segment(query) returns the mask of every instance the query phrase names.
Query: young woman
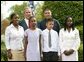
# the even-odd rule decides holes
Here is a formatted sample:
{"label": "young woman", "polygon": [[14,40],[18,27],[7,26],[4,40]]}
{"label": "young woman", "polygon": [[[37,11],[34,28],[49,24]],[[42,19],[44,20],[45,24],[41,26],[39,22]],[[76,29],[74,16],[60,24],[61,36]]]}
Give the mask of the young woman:
{"label": "young woman", "polygon": [[24,31],[23,27],[19,26],[18,21],[19,23],[19,15],[15,13],[12,13],[10,17],[12,21],[11,20],[12,23],[6,28],[5,35],[5,44],[7,49],[8,57],[8,61],[24,61],[25,60],[24,55],[24,48],[23,43],[24,35]]}
{"label": "young woman", "polygon": [[25,32],[25,57],[26,61],[40,61],[40,50],[39,43],[40,45],[39,40],[41,32],[41,30],[37,28],[36,27],[36,18],[33,16],[32,15],[29,19],[29,30],[28,28]]}
{"label": "young woman", "polygon": [[80,45],[80,40],[78,28],[77,30],[74,26],[74,24],[72,18],[72,16],[71,18],[70,16],[66,18],[65,22],[64,26],[65,24],[64,28],[61,29],[59,33],[60,44],[59,42],[60,45],[62,58],[62,61],[78,61],[78,49]]}

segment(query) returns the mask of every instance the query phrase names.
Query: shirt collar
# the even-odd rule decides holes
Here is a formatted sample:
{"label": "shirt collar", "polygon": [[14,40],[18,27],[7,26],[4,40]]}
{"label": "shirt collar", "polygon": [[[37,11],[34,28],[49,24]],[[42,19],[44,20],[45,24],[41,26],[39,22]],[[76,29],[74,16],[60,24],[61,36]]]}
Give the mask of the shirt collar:
{"label": "shirt collar", "polygon": [[29,27],[29,20],[26,18],[24,19],[28,27]]}
{"label": "shirt collar", "polygon": [[23,20],[28,21],[28,19],[26,18]]}
{"label": "shirt collar", "polygon": [[[46,31],[48,31],[49,33],[49,31],[46,27]],[[49,30],[52,31],[54,29]]]}
{"label": "shirt collar", "polygon": [[[15,28],[13,24],[9,25],[12,27],[10,28]],[[19,29],[21,26],[18,25]]]}
{"label": "shirt collar", "polygon": [[[73,31],[71,27],[70,33],[71,32]],[[68,29],[65,30],[68,32]]]}

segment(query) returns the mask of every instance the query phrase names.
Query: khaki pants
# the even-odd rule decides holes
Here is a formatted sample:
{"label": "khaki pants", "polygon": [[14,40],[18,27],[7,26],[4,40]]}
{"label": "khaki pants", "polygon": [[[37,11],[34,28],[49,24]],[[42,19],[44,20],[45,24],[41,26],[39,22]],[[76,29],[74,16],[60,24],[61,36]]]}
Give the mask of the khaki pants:
{"label": "khaki pants", "polygon": [[23,50],[21,51],[17,50],[19,51],[14,50],[10,52],[12,52],[12,59],[8,59],[8,61],[25,61],[24,55],[24,51]]}

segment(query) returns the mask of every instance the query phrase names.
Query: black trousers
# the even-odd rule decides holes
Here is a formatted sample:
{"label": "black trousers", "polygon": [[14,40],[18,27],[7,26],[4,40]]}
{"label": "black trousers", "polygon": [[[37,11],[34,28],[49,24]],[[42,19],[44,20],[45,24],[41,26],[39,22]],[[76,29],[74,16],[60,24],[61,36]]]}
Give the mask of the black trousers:
{"label": "black trousers", "polygon": [[43,61],[58,61],[58,57],[59,59],[58,54],[57,52],[43,52]]}

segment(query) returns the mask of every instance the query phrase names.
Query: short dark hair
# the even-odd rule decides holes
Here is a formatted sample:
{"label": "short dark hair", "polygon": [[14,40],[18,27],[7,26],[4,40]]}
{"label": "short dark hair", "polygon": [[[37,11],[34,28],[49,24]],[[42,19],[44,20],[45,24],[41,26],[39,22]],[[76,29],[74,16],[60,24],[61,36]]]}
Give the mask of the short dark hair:
{"label": "short dark hair", "polygon": [[16,13],[12,13],[10,16],[11,21],[13,17],[13,16],[18,15]]}
{"label": "short dark hair", "polygon": [[46,23],[50,22],[54,22],[52,17],[50,18],[48,18],[46,22]]}

